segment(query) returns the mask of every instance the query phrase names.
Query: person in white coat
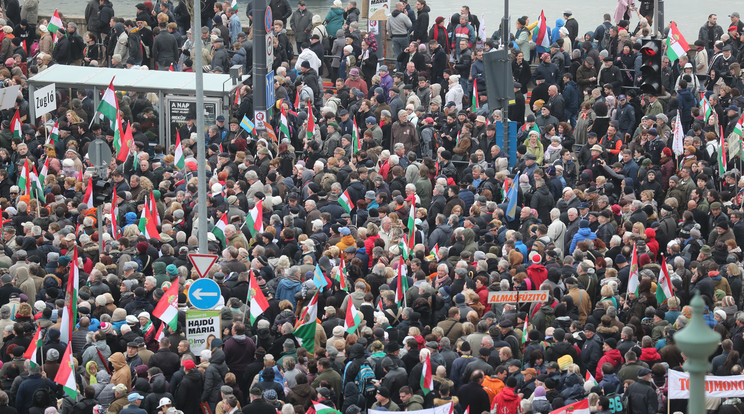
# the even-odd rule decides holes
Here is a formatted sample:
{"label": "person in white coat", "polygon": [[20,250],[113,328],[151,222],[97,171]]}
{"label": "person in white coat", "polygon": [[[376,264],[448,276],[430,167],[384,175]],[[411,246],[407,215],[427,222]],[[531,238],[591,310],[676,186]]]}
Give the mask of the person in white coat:
{"label": "person in white coat", "polygon": [[[564,246],[565,237],[566,231],[566,226],[560,218],[560,210],[554,207],[550,212],[551,223],[548,227],[547,235],[551,238],[555,246]],[[562,260],[563,256],[563,252],[561,250],[559,254]]]}

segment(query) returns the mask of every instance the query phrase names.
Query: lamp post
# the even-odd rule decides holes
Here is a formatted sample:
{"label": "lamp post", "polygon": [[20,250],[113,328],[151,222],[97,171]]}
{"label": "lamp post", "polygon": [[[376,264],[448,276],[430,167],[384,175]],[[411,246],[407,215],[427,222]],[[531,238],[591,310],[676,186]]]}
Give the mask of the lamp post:
{"label": "lamp post", "polygon": [[715,350],[721,340],[720,334],[710,329],[703,319],[703,300],[698,291],[690,303],[692,310],[692,317],[687,325],[674,335],[674,340],[686,357],[683,367],[690,375],[690,393],[688,407],[688,414],[702,414],[706,413],[705,404],[705,374],[710,368],[709,357]]}

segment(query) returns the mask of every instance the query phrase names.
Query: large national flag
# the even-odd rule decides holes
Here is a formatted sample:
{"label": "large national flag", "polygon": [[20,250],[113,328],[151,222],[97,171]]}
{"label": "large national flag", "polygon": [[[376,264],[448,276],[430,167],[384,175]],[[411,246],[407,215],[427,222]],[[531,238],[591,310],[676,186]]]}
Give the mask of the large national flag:
{"label": "large national flag", "polygon": [[56,375],[54,379],[54,382],[62,386],[64,391],[73,401],[76,400],[78,393],[75,378],[75,372],[72,357],[71,342],[68,342],[66,349],[63,355]]}
{"label": "large national flag", "polygon": [[269,305],[267,300],[260,288],[256,279],[253,270],[250,274],[249,286],[247,299],[247,303],[250,303],[250,322],[251,326],[254,325],[259,316],[265,312],[268,309]]}
{"label": "large national flag", "polygon": [[151,204],[148,197],[146,197],[141,214],[139,225],[140,232],[148,239],[160,239],[159,233],[157,229],[156,220],[151,211],[151,208],[156,208],[156,206],[151,206]]}
{"label": "large national flag", "polygon": [[420,381],[420,386],[422,391],[425,396],[434,390],[434,385],[432,373],[432,367],[429,353],[426,353],[426,357],[422,363],[422,371]]}
{"label": "large national flag", "polygon": [[10,123],[13,138],[17,138],[21,139],[22,137],[22,122],[21,122],[19,110],[17,110],[11,121],[11,125]]}
{"label": "large national flag", "polygon": [[585,399],[565,406],[555,410],[551,411],[550,414],[590,414],[591,412],[589,407],[589,403],[588,399]]}
{"label": "large national flag", "polygon": [[153,312],[153,316],[158,317],[163,323],[168,325],[174,331],[176,331],[178,327],[178,301],[179,285],[178,281],[174,281],[158,302]]}
{"label": "large national flag", "polygon": [[681,56],[686,54],[689,49],[689,45],[682,35],[674,21],[671,20],[669,33],[666,39],[666,53],[672,63]]}
{"label": "large national flag", "polygon": [[279,129],[280,127],[280,132],[282,133],[288,138],[290,137],[290,133],[288,119],[284,108],[282,105],[281,110],[281,115]]}
{"label": "large national flag", "polygon": [[661,255],[661,272],[659,273],[657,286],[656,293],[657,303],[660,305],[667,299],[671,298],[673,295],[673,291],[671,281],[665,261],[663,255]]}
{"label": "large national flag", "polygon": [[55,9],[55,11],[53,15],[50,20],[47,28],[48,28],[49,33],[56,34],[57,34],[59,29],[64,28],[63,23],[60,17],[57,9]]}
{"label": "large national flag", "polygon": [[115,241],[119,238],[119,234],[118,217],[119,213],[118,208],[118,196],[115,188],[113,188],[112,195],[111,213],[112,235]]}
{"label": "large national flag", "polygon": [[358,152],[362,147],[361,143],[362,141],[356,121],[356,117],[353,117],[352,141],[352,153],[354,154]]}
{"label": "large national flag", "polygon": [[677,110],[677,115],[673,133],[673,142],[672,149],[675,154],[679,157],[683,154],[684,150],[683,142],[685,134],[683,129],[679,110]]}
{"label": "large national flag", "polygon": [[351,212],[354,208],[354,204],[349,195],[348,190],[346,190],[339,196],[338,201],[341,206],[345,209],[347,213],[351,213]]}
{"label": "large national flag", "polygon": [[744,136],[744,114],[742,114],[742,115],[738,120],[734,128],[733,132],[741,137]]}
{"label": "large national flag", "polygon": [[313,401],[313,410],[314,408],[316,414],[342,414],[341,412],[329,406]]}
{"label": "large national flag", "polygon": [[519,175],[517,174],[514,178],[511,186],[508,191],[507,195],[508,201],[507,205],[506,214],[507,221],[511,221],[515,220],[516,216],[517,205],[518,193],[518,189]]}
{"label": "large national flag", "polygon": [[408,223],[407,224],[409,231],[409,236],[407,241],[409,250],[412,252],[415,245],[415,229],[416,231],[415,222],[416,207],[415,204],[415,194],[411,202],[411,207],[409,211]]}
{"label": "large national flag", "polygon": [[479,104],[479,97],[478,90],[477,81],[473,81],[473,85],[472,106],[471,111],[474,112],[480,107]]}
{"label": "large national flag", "polygon": [[350,299],[347,307],[344,324],[344,328],[347,333],[350,334],[354,333],[358,328],[362,320],[362,316],[360,312],[358,312],[355,306]]}
{"label": "large national flag", "polygon": [[251,235],[255,237],[256,233],[262,232],[264,231],[263,222],[263,209],[262,200],[259,200],[253,208],[249,210],[249,213],[246,217],[247,224]]}
{"label": "large national flag", "polygon": [[721,179],[727,170],[726,142],[726,137],[725,139],[724,132],[722,124],[720,127],[720,139],[718,155],[719,175]]}
{"label": "large national flag", "polygon": [[154,192],[155,191],[151,190],[150,195],[150,204],[151,208],[150,210],[151,214],[154,218],[157,226],[161,226],[161,221],[157,207],[156,201],[154,196]]}
{"label": "large national flag", "polygon": [[[237,0],[232,0],[231,2],[231,6],[234,11],[238,11],[238,7]],[[238,95],[239,97],[239,94]]]}
{"label": "large national flag", "polygon": [[[78,256],[77,245],[73,250],[73,255],[70,264],[70,271],[65,294],[65,305],[62,314],[60,342],[65,343],[69,343],[72,332],[76,324],[77,316],[77,310],[79,279]],[[61,368],[64,363],[62,361],[60,368]]]}
{"label": "large national flag", "polygon": [[89,179],[87,184],[85,193],[83,198],[83,202],[89,207],[87,208],[92,208],[93,206],[93,193],[92,195],[93,185],[92,176],[89,176]]}
{"label": "large national flag", "polygon": [[174,165],[181,171],[185,166],[185,161],[183,149],[181,142],[180,136],[180,132],[176,131],[177,133],[174,154]]}
{"label": "large national flag", "polygon": [[23,355],[24,358],[29,360],[30,363],[34,366],[39,366],[39,362],[37,359],[37,352],[42,349],[41,327],[37,326],[35,333],[27,349]]}
{"label": "large national flag", "polygon": [[217,239],[221,241],[223,246],[227,246],[227,243],[225,233],[225,229],[228,224],[227,214],[223,213],[222,217],[216,222],[211,231]]}
{"label": "large national flag", "polygon": [[587,370],[585,377],[585,382],[591,383],[595,385],[594,386],[598,385],[598,383],[593,375],[592,376],[591,370]]}
{"label": "large national flag", "polygon": [[542,10],[541,13],[538,24],[538,32],[535,44],[536,43],[539,46],[546,48],[546,49],[550,47],[550,43],[549,34],[547,31],[547,24],[545,16]]}
{"label": "large national flag", "polygon": [[97,113],[101,114],[112,122],[115,122],[118,111],[118,102],[116,98],[115,91],[113,84],[113,77],[110,84],[104,93],[100,102],[97,109]]}
{"label": "large national flag", "polygon": [[298,321],[298,327],[294,330],[294,335],[302,347],[303,347],[310,353],[314,353],[314,340],[316,332],[318,300],[318,296],[319,290],[317,290],[311,299],[308,305],[303,310],[301,317]]}
{"label": "large national flag", "polygon": [[629,273],[628,286],[627,292],[633,292],[638,296],[639,277],[638,262],[637,247],[638,246],[634,245]]}

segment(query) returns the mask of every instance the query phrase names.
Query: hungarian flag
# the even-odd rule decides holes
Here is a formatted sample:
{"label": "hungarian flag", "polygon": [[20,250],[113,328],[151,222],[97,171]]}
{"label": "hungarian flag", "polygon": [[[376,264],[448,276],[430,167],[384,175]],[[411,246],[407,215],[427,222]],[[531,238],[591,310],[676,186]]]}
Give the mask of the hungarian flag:
{"label": "hungarian flag", "polygon": [[549,34],[547,30],[547,24],[545,16],[542,10],[538,23],[538,32],[537,37],[535,42],[537,46],[541,46],[547,49],[550,47],[550,43]]}
{"label": "hungarian flag", "polygon": [[306,129],[306,135],[308,139],[312,138],[314,135],[315,123],[313,114],[312,109],[312,105],[308,105],[308,121]]}
{"label": "hungarian flag", "polygon": [[584,399],[575,403],[565,406],[555,410],[551,411],[550,414],[590,414],[591,412],[589,407],[589,403],[588,399]]}
{"label": "hungarian flag", "polygon": [[304,347],[309,353],[314,353],[314,340],[316,331],[318,304],[318,297],[319,289],[315,293],[308,304],[303,310],[301,318],[297,320],[298,325],[293,334],[303,348]]}
{"label": "hungarian flag", "polygon": [[638,295],[639,280],[638,259],[637,250],[637,246],[634,244],[631,263],[629,272],[628,287],[627,292],[633,292]]}
{"label": "hungarian flag", "polygon": [[340,288],[348,292],[349,290],[348,286],[346,283],[347,269],[345,263],[345,261],[343,255],[341,255],[340,260],[339,271],[337,275],[337,279],[339,282]]}
{"label": "hungarian flag", "polygon": [[673,291],[670,278],[667,267],[662,253],[661,257],[661,271],[658,278],[656,293],[657,302],[661,305],[665,300],[671,298],[673,295]]}
{"label": "hungarian flag", "polygon": [[59,132],[58,121],[55,121],[55,123],[52,128],[47,140],[44,144],[56,143],[59,138]]}
{"label": "hungarian flag", "polygon": [[408,244],[409,252],[413,250],[415,243],[415,209],[416,211],[415,203],[415,194],[412,199],[411,208],[409,211],[408,223],[409,233]]}
{"label": "hungarian flag", "polygon": [[248,228],[252,236],[255,237],[256,233],[262,232],[264,231],[263,220],[263,209],[262,200],[259,200],[253,208],[249,210],[249,213],[246,217]]}
{"label": "hungarian flag", "polygon": [[42,167],[40,174],[38,174],[38,178],[42,186],[42,193],[43,191],[43,186],[47,175],[48,175],[50,157],[47,157],[43,166]]}
{"label": "hungarian flag", "polygon": [[701,99],[699,103],[700,110],[703,116],[704,122],[707,122],[709,117],[713,114],[713,111],[711,106],[709,102],[705,96],[703,92],[701,92]]}
{"label": "hungarian flag", "polygon": [[171,284],[171,285],[158,302],[158,303],[153,312],[153,315],[159,318],[163,323],[168,325],[173,331],[176,331],[178,326],[178,304],[179,284],[177,281]]}
{"label": "hungarian flag", "polygon": [[432,372],[432,367],[430,359],[430,354],[426,352],[426,356],[422,364],[422,371],[420,381],[420,386],[422,391],[425,397],[429,393],[434,390],[434,386]]}
{"label": "hungarian flag", "polygon": [[74,400],[78,397],[77,388],[75,378],[75,372],[72,357],[71,343],[68,340],[66,349],[61,359],[57,374],[54,379],[54,382],[62,386],[65,393]]}
{"label": "hungarian flag", "polygon": [[36,200],[43,200],[44,190],[43,182],[40,179],[38,174],[36,170],[36,166],[32,164],[34,169],[30,173],[30,177],[33,184],[34,190],[33,190]]}
{"label": "hungarian flag", "polygon": [[161,323],[155,335],[155,340],[159,342],[161,339],[165,337],[165,335],[163,331],[164,327],[166,324],[165,323]]}
{"label": "hungarian flag", "polygon": [[317,263],[313,273],[313,284],[320,290],[329,285],[325,276],[318,264]]}
{"label": "hungarian flag", "polygon": [[227,243],[225,233],[225,229],[228,224],[227,214],[223,213],[222,217],[216,222],[211,231],[217,239],[221,241],[223,246],[227,246]]}
{"label": "hungarian flag", "polygon": [[31,189],[31,182],[28,158],[26,158],[19,178],[18,184],[19,188],[23,191],[25,195],[30,195]]}
{"label": "hungarian flag", "polygon": [[116,117],[118,112],[118,102],[116,98],[115,91],[113,86],[113,82],[114,78],[112,78],[110,84],[104,93],[96,111],[98,113],[109,119],[112,123],[116,121]]}
{"label": "hungarian flag", "polygon": [[522,343],[523,345],[527,343],[528,341],[529,336],[528,325],[528,314],[525,318],[523,327],[522,338]]}
{"label": "hungarian flag", "polygon": [[62,21],[59,15],[58,10],[55,9],[55,11],[49,22],[48,26],[47,26],[49,33],[56,34],[57,34],[58,30],[62,28],[64,28]]}
{"label": "hungarian flag", "polygon": [[404,260],[408,260],[410,255],[410,253],[407,240],[405,235],[403,235],[400,240],[398,246],[400,250],[400,253]]}
{"label": "hungarian flag", "polygon": [[93,206],[93,196],[92,192],[93,188],[92,176],[89,176],[89,178],[84,196],[83,201],[88,207],[88,208],[92,208]]}
{"label": "hungarian flag", "polygon": [[405,294],[408,288],[408,284],[404,261],[402,255],[400,258],[398,270],[398,277],[396,289],[396,294],[395,299],[399,306],[406,303]]}
{"label": "hungarian flag", "polygon": [[241,102],[240,89],[237,89],[235,95],[234,103],[236,106],[240,106],[242,101]]}
{"label": "hungarian flag", "polygon": [[117,240],[119,237],[119,229],[117,221],[118,219],[118,198],[117,193],[115,188],[113,188],[112,193],[111,215],[112,233],[114,239]]}
{"label": "hungarian flag", "polygon": [[349,195],[348,190],[346,190],[339,196],[338,201],[339,203],[344,209],[347,213],[351,213],[355,206]]}
{"label": "hungarian flag", "polygon": [[180,133],[178,130],[176,140],[174,154],[174,165],[181,171],[185,166],[185,160],[184,156],[183,149],[180,138]]}
{"label": "hungarian flag", "polygon": [[234,11],[237,11],[238,9],[238,7],[237,0],[232,0],[231,2],[231,6]]}
{"label": "hungarian flag", "polygon": [[280,126],[279,124],[280,132],[282,133],[288,138],[290,137],[290,133],[288,119],[284,108],[282,105],[281,109]]}
{"label": "hungarian flag", "polygon": [[251,270],[247,299],[247,303],[250,303],[250,321],[251,325],[254,325],[259,316],[265,312],[269,307],[268,301],[261,290],[255,277],[255,275]]}
{"label": "hungarian flag", "polygon": [[435,255],[433,256],[438,257],[438,253],[439,249],[438,244],[437,242],[432,248],[430,251],[430,255]]}
{"label": "hungarian flag", "polygon": [[591,370],[587,370],[585,377],[585,382],[594,384],[595,386],[599,384],[598,383],[595,378],[591,373]]}
{"label": "hungarian flag", "polygon": [[160,238],[155,219],[153,216],[151,210],[150,201],[146,196],[141,215],[139,225],[139,230],[148,240],[153,238],[158,239]]}
{"label": "hungarian flag", "polygon": [[668,36],[666,39],[666,53],[672,63],[680,58],[679,57],[687,53],[689,46],[687,42],[679,31],[675,22],[671,20]]}
{"label": "hungarian flag", "polygon": [[682,127],[682,124],[679,110],[677,110],[677,115],[675,124],[673,132],[673,142],[672,149],[674,153],[678,156],[682,155],[684,151],[683,142],[685,134]]}
{"label": "hungarian flag", "polygon": [[317,414],[342,414],[341,412],[333,408],[323,404],[313,401],[313,407],[316,413]]}
{"label": "hungarian flag", "polygon": [[42,349],[41,327],[37,326],[35,333],[27,349],[23,355],[24,358],[29,360],[30,363],[34,366],[39,366],[37,358],[37,352]]}
{"label": "hungarian flag", "polygon": [[11,129],[13,138],[22,138],[22,123],[20,117],[19,110],[17,110],[11,121]]}
{"label": "hungarian flag", "polygon": [[742,136],[744,136],[744,113],[738,120],[734,128],[733,132],[741,137]]}
{"label": "hungarian flag", "polygon": [[479,108],[479,96],[478,92],[477,81],[473,81],[473,85],[472,106],[471,111],[474,112]]}
{"label": "hungarian flag", "polygon": [[116,156],[117,161],[125,162],[128,158],[134,146],[133,143],[133,135],[131,129],[131,125],[128,121],[126,129],[122,129],[121,119],[117,114],[117,127],[114,133],[115,135],[114,141],[115,147],[118,145]]}
{"label": "hungarian flag", "polygon": [[360,312],[358,312],[352,300],[349,300],[345,317],[344,326],[345,331],[350,334],[354,333],[358,328],[362,320],[362,316]]}
{"label": "hungarian flag", "polygon": [[356,120],[355,116],[353,119],[352,140],[352,153],[354,154],[361,150],[362,144],[361,146],[362,141],[356,121]]}
{"label": "hungarian flag", "polygon": [[722,178],[727,170],[726,142],[724,134],[723,126],[721,124],[720,129],[720,139],[718,155],[719,175]]}
{"label": "hungarian flag", "polygon": [[151,190],[150,195],[150,202],[151,210],[150,210],[152,215],[155,219],[156,225],[159,226],[161,225],[161,221],[157,207],[156,201],[154,196],[154,192],[155,191]]}
{"label": "hungarian flag", "polygon": [[151,320],[148,320],[147,324],[143,327],[142,326],[142,331],[145,337],[151,333],[154,328],[154,327]]}
{"label": "hungarian flag", "polygon": [[[79,274],[78,261],[78,255],[77,246],[74,246],[73,255],[70,264],[70,270],[67,287],[65,293],[65,305],[63,309],[60,331],[60,342],[69,344],[72,332],[76,324],[78,299]],[[60,371],[64,365],[64,362],[61,362]]]}

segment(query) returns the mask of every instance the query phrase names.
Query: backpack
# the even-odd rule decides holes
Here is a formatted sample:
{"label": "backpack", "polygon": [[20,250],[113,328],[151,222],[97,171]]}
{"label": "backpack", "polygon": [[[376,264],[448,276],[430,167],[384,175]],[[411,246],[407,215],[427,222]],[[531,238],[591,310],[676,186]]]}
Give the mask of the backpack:
{"label": "backpack", "polygon": [[52,392],[48,386],[45,386],[38,388],[33,392],[31,400],[32,407],[42,408],[46,408],[55,405],[56,399],[52,397]]}
{"label": "backpack", "polygon": [[371,392],[375,391],[375,386],[372,381],[372,380],[376,378],[374,372],[369,363],[370,362],[365,361],[360,367],[358,372],[354,380],[358,387],[360,392],[364,395]]}
{"label": "backpack", "polygon": [[127,46],[129,53],[130,57],[134,58],[138,62],[143,61],[144,55],[141,44],[141,36],[136,32],[130,32],[128,35]]}

